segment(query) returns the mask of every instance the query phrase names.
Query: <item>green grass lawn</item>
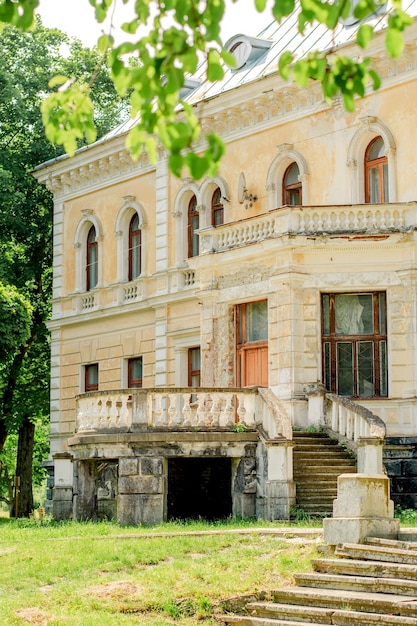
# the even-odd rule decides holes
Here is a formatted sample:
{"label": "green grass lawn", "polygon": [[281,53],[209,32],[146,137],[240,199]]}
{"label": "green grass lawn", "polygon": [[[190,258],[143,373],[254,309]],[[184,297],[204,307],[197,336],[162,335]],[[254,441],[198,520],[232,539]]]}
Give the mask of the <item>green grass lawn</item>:
{"label": "green grass lawn", "polygon": [[[226,531],[256,527],[260,523],[234,522],[210,525],[202,523],[182,524],[167,524],[150,528],[124,528],[112,523],[55,523],[50,520],[10,520],[0,517],[0,625],[5,626],[28,624],[38,626],[116,626],[120,625],[165,626],[172,624],[209,626],[215,623],[213,612],[218,603],[236,595],[262,590],[270,590],[291,582],[292,572],[310,569],[310,560],[315,554],[316,541],[314,537],[298,538],[290,531],[284,535],[231,533]],[[262,524],[262,528],[279,528],[283,523]],[[225,531],[214,534],[196,534],[208,530]]]}

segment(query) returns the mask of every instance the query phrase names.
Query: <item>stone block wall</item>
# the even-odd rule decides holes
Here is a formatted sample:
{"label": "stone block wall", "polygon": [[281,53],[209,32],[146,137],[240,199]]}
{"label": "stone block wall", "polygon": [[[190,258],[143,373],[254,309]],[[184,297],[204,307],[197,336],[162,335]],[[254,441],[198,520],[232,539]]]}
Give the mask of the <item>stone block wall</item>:
{"label": "stone block wall", "polygon": [[391,498],[396,506],[399,506],[404,509],[417,509],[417,436],[415,437],[387,437],[385,442],[384,455],[384,464],[391,483]]}
{"label": "stone block wall", "polygon": [[164,513],[166,506],[166,472],[163,457],[146,457],[123,458],[119,459],[119,472],[117,506],[117,518],[120,523],[128,525],[136,525],[140,524],[149,525],[161,522],[164,518]]}

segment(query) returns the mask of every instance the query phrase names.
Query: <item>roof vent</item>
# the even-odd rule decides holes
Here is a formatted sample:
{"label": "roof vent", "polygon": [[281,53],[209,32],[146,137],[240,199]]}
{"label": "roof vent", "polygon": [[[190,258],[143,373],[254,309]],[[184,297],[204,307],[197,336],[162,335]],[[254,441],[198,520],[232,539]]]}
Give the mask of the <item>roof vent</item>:
{"label": "roof vent", "polygon": [[184,79],[184,83],[181,89],[180,88],[179,96],[180,100],[185,98],[201,84],[201,81],[189,77],[185,77]]}
{"label": "roof vent", "polygon": [[[358,18],[354,15],[354,11],[357,5],[359,4],[360,0],[349,0],[348,4],[350,5],[350,11],[348,16],[344,18],[340,18],[339,21],[343,26],[348,27],[358,23],[363,19]],[[376,11],[369,15],[366,19],[369,19],[376,16],[386,12],[387,10],[387,2],[381,2],[377,8]]]}
{"label": "roof vent", "polygon": [[232,70],[237,70],[253,63],[261,58],[264,54],[272,45],[272,41],[258,38],[249,37],[245,35],[238,34],[228,40],[225,45],[225,49],[233,55],[237,64]]}

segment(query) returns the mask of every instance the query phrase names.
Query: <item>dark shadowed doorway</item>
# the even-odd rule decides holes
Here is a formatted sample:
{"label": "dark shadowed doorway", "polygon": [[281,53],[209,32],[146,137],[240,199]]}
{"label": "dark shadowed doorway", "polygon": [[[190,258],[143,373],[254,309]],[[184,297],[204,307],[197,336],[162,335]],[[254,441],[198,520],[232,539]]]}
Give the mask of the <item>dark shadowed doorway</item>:
{"label": "dark shadowed doorway", "polygon": [[231,479],[231,458],[182,458],[180,459],[168,459],[168,491],[167,514],[168,519],[203,518],[209,520],[223,519],[232,515]]}

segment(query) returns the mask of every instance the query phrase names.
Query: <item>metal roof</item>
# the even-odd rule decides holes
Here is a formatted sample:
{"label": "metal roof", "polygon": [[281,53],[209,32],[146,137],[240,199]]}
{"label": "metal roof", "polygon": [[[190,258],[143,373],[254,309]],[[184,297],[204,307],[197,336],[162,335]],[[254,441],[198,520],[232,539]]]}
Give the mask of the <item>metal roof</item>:
{"label": "metal roof", "polygon": [[[375,31],[382,31],[386,26],[390,7],[383,6],[377,13],[370,16],[365,20],[357,21],[349,26],[339,23],[333,31],[321,24],[315,24],[306,28],[305,32],[302,36],[298,30],[298,11],[294,11],[289,17],[282,20],[280,25],[274,20],[258,34],[258,38],[272,41],[271,46],[260,56],[256,60],[245,65],[239,69],[235,69],[225,66],[225,73],[223,79],[214,83],[209,82],[206,77],[206,63],[202,62],[193,77],[200,84],[195,89],[189,91],[184,100],[193,105],[277,72],[279,59],[282,53],[287,50],[291,51],[296,59],[301,58],[311,52],[316,51],[328,51],[355,41],[356,35],[360,25],[365,22],[371,25]],[[102,137],[92,145],[97,145],[126,133],[137,123],[137,119],[131,119],[124,122]],[[402,9],[414,17],[417,15],[417,0],[404,0]],[[86,146],[77,151],[77,153],[91,147]],[[63,154],[59,159],[66,158]],[[236,35],[232,39],[236,41]],[[46,163],[38,167],[44,167]]]}

